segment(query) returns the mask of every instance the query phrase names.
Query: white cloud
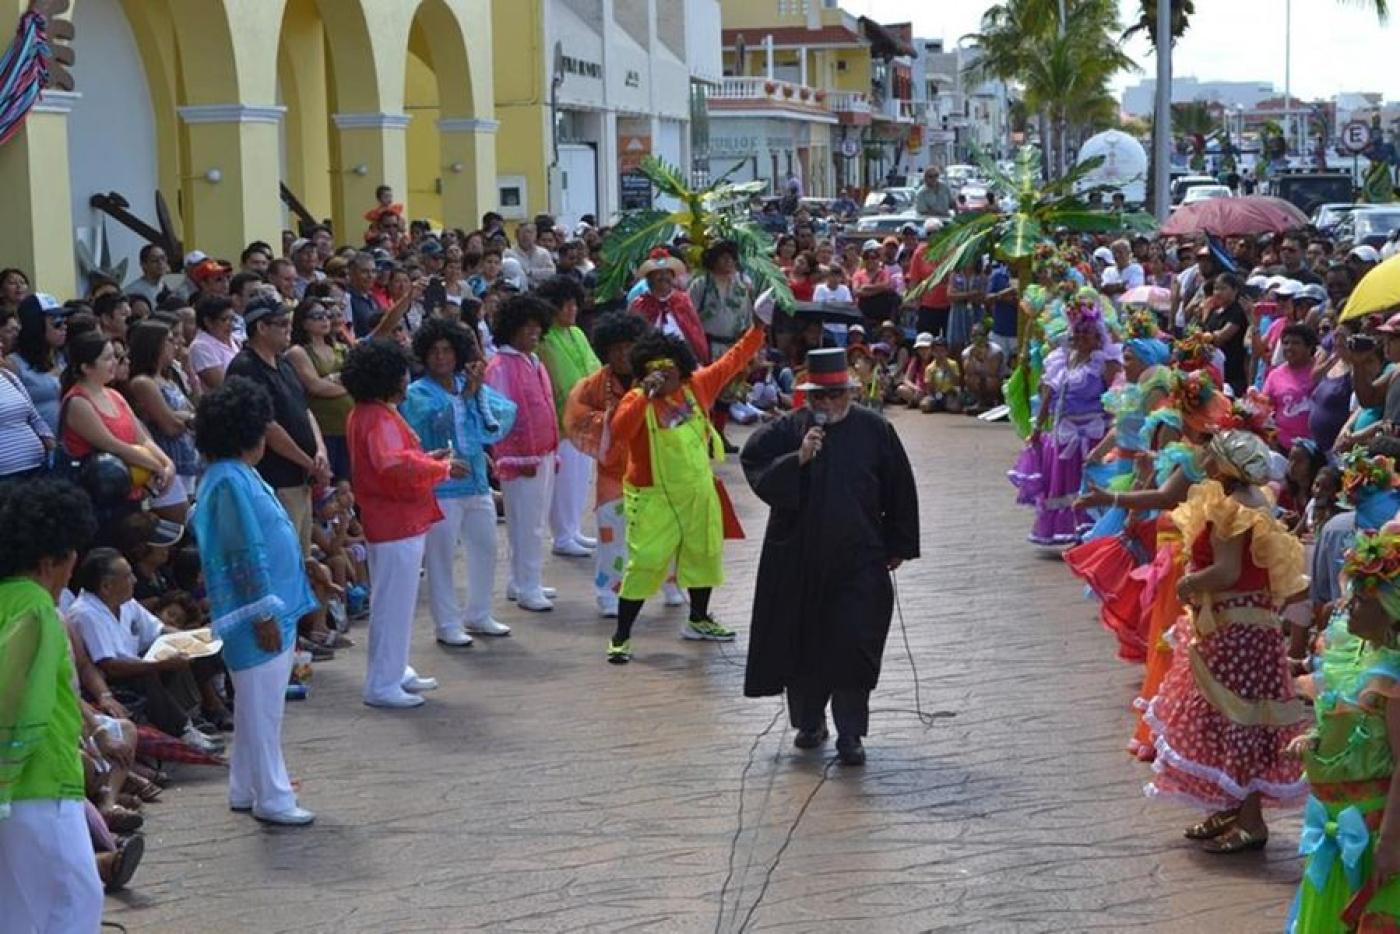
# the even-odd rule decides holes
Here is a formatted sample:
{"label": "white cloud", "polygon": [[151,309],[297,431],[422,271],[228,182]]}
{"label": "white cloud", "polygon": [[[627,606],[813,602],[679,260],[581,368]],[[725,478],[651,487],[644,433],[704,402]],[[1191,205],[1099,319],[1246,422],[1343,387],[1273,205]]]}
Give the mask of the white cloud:
{"label": "white cloud", "polygon": [[[1294,0],[1292,7],[1292,92],[1301,98],[1329,97],[1341,91],[1380,91],[1391,101],[1400,100],[1400,71],[1386,67],[1400,45],[1400,12],[1385,27],[1377,24],[1374,14],[1355,0]],[[1175,48],[1174,73],[1209,80],[1250,80],[1274,84],[1281,92],[1284,86],[1285,0],[1198,0],[1191,28]],[[842,0],[846,10],[885,22],[913,21],[916,35],[944,39],[951,46],[966,34],[977,31],[982,13],[994,4],[985,1],[910,4],[907,0]],[[1140,75],[1124,74],[1114,82],[1120,88],[1155,74],[1154,55],[1144,38],[1128,44],[1127,51],[1142,67]],[[1137,0],[1119,0],[1123,20],[1136,19]]]}

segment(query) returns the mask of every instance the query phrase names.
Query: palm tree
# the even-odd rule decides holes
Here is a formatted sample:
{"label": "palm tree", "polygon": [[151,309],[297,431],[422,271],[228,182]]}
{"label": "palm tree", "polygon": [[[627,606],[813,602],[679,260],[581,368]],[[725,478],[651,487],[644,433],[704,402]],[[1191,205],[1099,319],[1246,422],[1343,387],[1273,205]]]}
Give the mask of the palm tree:
{"label": "palm tree", "polygon": [[772,260],[773,238],[746,218],[748,197],[766,190],[767,182],[729,183],[729,179],[743,165],[742,161],[703,189],[693,189],[687,181],[684,171],[658,158],[647,155],[639,170],[661,194],[676,200],[681,206],[675,211],[654,208],[625,214],[601,245],[601,270],[596,297],[603,302],[625,295],[630,276],[656,248],[667,246],[680,231],[686,232],[690,244],[687,262],[694,269],[707,245],[720,240],[732,240],[738,247],[740,269],[748,275],[759,292],[772,288],[776,305],[789,311],[795,304],[786,276]]}
{"label": "palm tree", "polygon": [[[1080,187],[1084,178],[1106,161],[1101,156],[1076,164],[1055,180],[1041,184],[1041,152],[1030,145],[1019,149],[1010,172],[1005,172],[980,149],[972,148],[972,157],[993,189],[1000,193],[1000,212],[964,213],[943,227],[925,246],[925,256],[937,269],[904,296],[907,304],[917,303],[922,294],[936,283],[980,257],[989,256],[1006,261],[1023,288],[1031,281],[1031,262],[1034,251],[1060,229],[1076,232],[1146,232],[1156,228],[1151,216],[1138,213],[1120,214],[1088,210],[1081,197],[1113,191],[1113,186]],[[1026,391],[1034,383],[1027,371],[1030,355],[1022,352],[1019,365],[1021,372],[1015,385]],[[1018,323],[1019,346],[1023,348],[1032,320],[1023,307]],[[1018,431],[1027,435],[1030,425],[1017,423]],[[1018,411],[1030,411],[1028,402]]]}

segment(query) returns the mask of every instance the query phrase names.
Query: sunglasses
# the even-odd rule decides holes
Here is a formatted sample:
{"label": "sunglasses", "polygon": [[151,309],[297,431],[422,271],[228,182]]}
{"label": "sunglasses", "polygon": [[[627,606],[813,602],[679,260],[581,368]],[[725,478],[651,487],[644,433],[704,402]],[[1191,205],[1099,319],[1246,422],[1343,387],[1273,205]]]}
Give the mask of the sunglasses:
{"label": "sunglasses", "polygon": [[67,320],[63,318],[52,318],[49,323],[51,327],[62,329],[66,329],[68,326]]}
{"label": "sunglasses", "polygon": [[818,400],[831,401],[845,397],[849,393],[849,389],[845,388],[838,388],[836,389],[825,389],[811,390],[807,394],[811,399]]}

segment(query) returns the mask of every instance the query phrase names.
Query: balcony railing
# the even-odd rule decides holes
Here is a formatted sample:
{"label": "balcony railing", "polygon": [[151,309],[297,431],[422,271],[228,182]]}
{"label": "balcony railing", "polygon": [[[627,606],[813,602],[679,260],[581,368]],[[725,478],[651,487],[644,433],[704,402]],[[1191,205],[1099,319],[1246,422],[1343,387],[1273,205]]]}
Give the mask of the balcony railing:
{"label": "balcony railing", "polygon": [[832,92],[830,96],[830,105],[832,110],[837,113],[870,114],[872,110],[870,102],[867,97],[859,92],[842,91],[840,92]]}
{"label": "balcony railing", "polygon": [[743,101],[764,100],[822,111],[830,111],[828,92],[799,84],[761,77],[725,77],[718,86],[707,94],[710,101]]}

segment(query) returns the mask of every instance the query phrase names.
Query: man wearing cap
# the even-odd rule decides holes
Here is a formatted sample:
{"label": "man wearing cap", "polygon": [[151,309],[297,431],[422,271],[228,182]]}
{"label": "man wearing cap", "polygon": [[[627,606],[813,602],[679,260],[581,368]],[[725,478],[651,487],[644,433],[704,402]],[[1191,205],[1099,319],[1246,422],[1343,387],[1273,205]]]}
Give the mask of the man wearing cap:
{"label": "man wearing cap", "polygon": [[1381,257],[1375,248],[1367,244],[1361,244],[1351,249],[1347,257],[1346,264],[1353,269],[1358,280],[1378,264]]}
{"label": "man wearing cap", "polygon": [[308,407],[302,384],[284,354],[290,342],[290,308],[273,296],[260,296],[245,309],[244,318],[248,336],[246,344],[228,366],[225,377],[243,376],[252,379],[267,391],[273,401],[274,421],[268,428],[265,454],[256,469],[281,501],[298,533],[304,553],[309,553],[312,517],[309,483],[313,480],[322,486],[330,481],[331,473],[325,446],[320,430]]}
{"label": "man wearing cap", "polygon": [[300,238],[292,242],[289,255],[295,276],[292,285],[294,299],[299,301],[304,297],[307,287],[325,278],[319,267],[319,256],[315,243],[308,238]]}
{"label": "man wearing cap", "polygon": [[757,575],[744,693],[751,698],[786,693],[791,725],[797,730],[795,745],[803,749],[818,748],[827,739],[826,708],[830,702],[837,732],[837,752],[842,764],[859,765],[866,761],[862,738],[868,731],[869,695],[876,685],[895,601],[891,574],[906,560],[919,557],[918,495],[908,458],[894,428],[877,412],[851,404],[853,386],[842,349],[823,349],[808,352],[804,407],[758,429],[745,444],[740,460],[753,491],[771,508]]}
{"label": "man wearing cap", "polygon": [[211,258],[205,258],[188,272],[189,279],[195,284],[197,291],[191,295],[191,301],[202,295],[213,295],[228,296],[231,274],[231,267],[228,263]]}
{"label": "man wearing cap", "polygon": [[873,324],[889,318],[893,318],[899,306],[901,292],[885,264],[880,241],[868,238],[861,247],[861,264],[851,278],[851,288],[865,318]]}
{"label": "man wearing cap", "polygon": [[914,203],[914,212],[924,217],[947,217],[953,212],[954,196],[949,186],[941,180],[938,168],[930,166],[924,172],[922,185],[916,193]]}

